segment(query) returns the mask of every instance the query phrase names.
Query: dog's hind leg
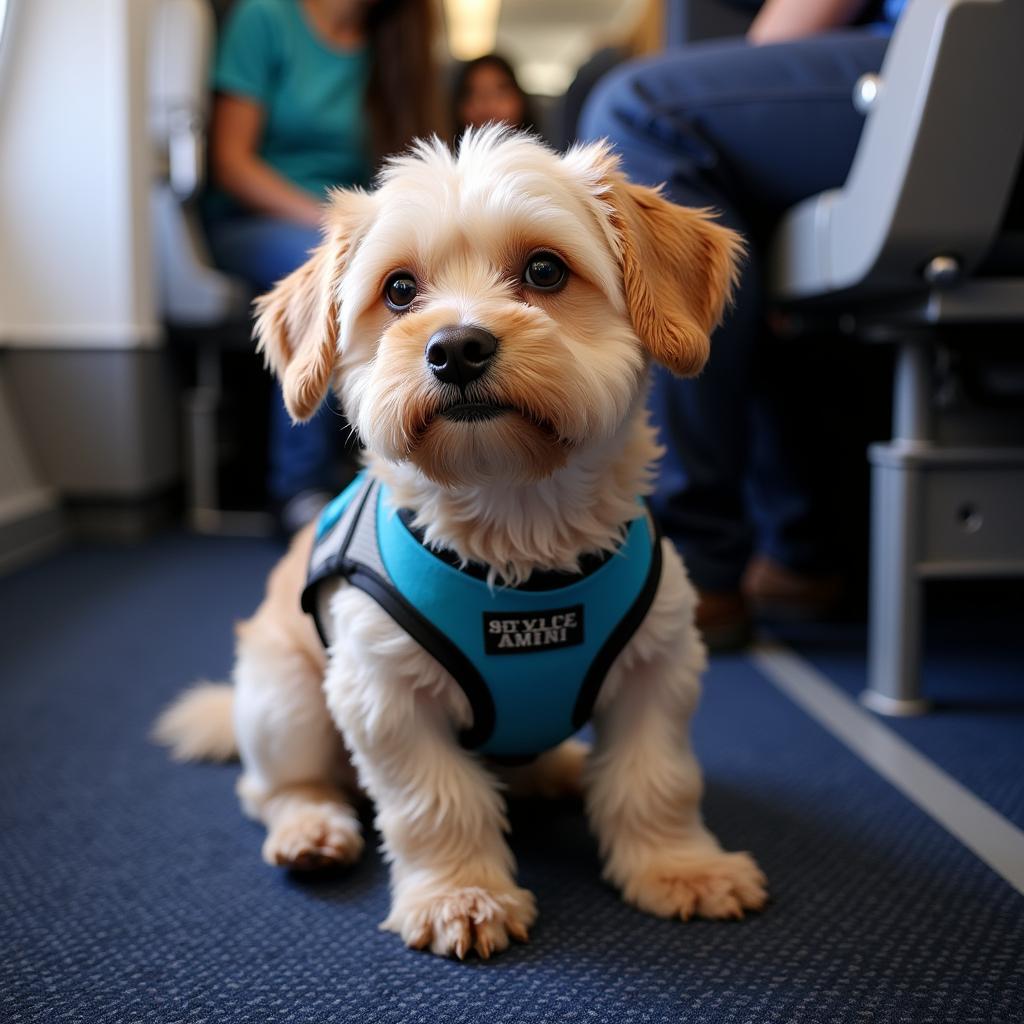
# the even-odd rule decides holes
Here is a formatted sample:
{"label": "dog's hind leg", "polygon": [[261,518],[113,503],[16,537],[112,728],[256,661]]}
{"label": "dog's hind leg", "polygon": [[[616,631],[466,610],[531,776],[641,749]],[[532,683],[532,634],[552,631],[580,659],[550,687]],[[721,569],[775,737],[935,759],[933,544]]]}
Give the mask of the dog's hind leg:
{"label": "dog's hind leg", "polygon": [[245,812],[266,824],[268,831],[262,854],[267,863],[301,870],[348,863],[358,858],[363,846],[359,822],[350,802],[352,775],[344,745],[330,717],[321,689],[322,667],[305,651],[288,646],[286,637],[253,621],[241,627],[235,673],[235,729],[244,770],[237,789]]}
{"label": "dog's hind leg", "polygon": [[298,600],[312,543],[312,528],[300,532],[287,555],[271,573],[265,598],[253,618],[239,625],[235,669],[234,729],[244,770],[237,789],[245,812],[268,826],[262,856],[271,864],[299,869],[350,863],[362,852],[363,840],[351,799],[357,788],[346,749],[328,711],[321,687],[327,660],[311,621],[300,609]]}
{"label": "dog's hind leg", "polygon": [[583,792],[583,773],[590,750],[589,744],[572,738],[540,755],[530,763],[519,766],[497,766],[498,774],[506,785],[508,794],[514,798],[537,796],[550,799],[579,798]]}

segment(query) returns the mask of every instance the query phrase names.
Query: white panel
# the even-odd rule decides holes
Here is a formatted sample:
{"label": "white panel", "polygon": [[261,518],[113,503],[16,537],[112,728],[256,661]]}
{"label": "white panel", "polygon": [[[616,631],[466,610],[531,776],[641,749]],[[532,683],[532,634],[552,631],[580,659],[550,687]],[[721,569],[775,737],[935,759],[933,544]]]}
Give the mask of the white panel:
{"label": "white panel", "polygon": [[134,345],[150,342],[158,335],[153,308],[151,256],[148,229],[149,149],[145,141],[145,36],[152,0],[14,0],[4,53],[3,88],[0,98],[0,315],[0,341],[37,345]]}

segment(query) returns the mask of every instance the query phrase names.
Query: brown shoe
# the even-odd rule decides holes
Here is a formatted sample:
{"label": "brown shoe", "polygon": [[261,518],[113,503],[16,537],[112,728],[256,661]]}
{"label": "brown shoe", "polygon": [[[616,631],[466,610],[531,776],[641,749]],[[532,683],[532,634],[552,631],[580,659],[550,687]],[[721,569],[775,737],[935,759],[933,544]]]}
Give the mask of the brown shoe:
{"label": "brown shoe", "polygon": [[742,592],[757,616],[794,621],[824,618],[833,613],[841,600],[843,587],[841,578],[836,575],[813,575],[797,572],[765,555],[758,555],[751,560],[741,582]]}
{"label": "brown shoe", "polygon": [[709,650],[718,653],[742,650],[750,644],[753,634],[752,619],[745,597],[738,591],[709,591],[699,590],[695,621]]}

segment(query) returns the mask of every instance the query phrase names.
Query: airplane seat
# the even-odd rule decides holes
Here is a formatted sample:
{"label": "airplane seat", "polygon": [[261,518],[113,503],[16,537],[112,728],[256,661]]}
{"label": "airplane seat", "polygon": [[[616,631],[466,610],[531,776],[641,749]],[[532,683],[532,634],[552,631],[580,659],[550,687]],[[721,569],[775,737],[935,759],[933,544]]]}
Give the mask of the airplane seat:
{"label": "airplane seat", "polygon": [[[258,512],[225,510],[231,498],[224,491],[237,490],[237,463],[245,451],[244,420],[256,403],[236,403],[248,412],[229,413],[228,353],[252,353],[250,309],[252,292],[248,284],[217,269],[211,259],[200,220],[198,202],[206,182],[206,134],[210,110],[209,70],[217,28],[228,5],[222,0],[156,0],[150,41],[149,128],[158,170],[151,201],[157,279],[162,315],[172,345],[193,360],[195,383],[184,395],[185,474],[188,515],[192,527],[202,532],[265,533],[272,525],[268,516]],[[224,481],[230,475],[235,483],[225,488]]]}
{"label": "airplane seat", "polygon": [[773,297],[795,327],[830,322],[861,338],[895,346],[892,440],[871,446],[872,492],[868,683],[863,702],[882,714],[914,714],[926,709],[919,683],[924,584],[927,580],[1024,576],[1024,542],[1019,511],[1024,505],[1024,417],[1021,412],[1024,353],[1018,340],[1024,319],[1024,243],[1020,175],[1024,138],[1024,67],[1019,45],[1024,36],[1024,5],[1018,0],[911,0],[896,27],[879,74],[862,77],[851,100],[866,114],[866,124],[845,185],[800,202],[786,215],[775,236],[769,265]]}
{"label": "airplane seat", "polygon": [[149,128],[159,171],[153,199],[159,290],[164,319],[171,325],[185,327],[213,327],[248,315],[249,290],[243,283],[213,268],[195,206],[206,180],[206,130],[210,109],[209,69],[216,28],[214,12],[207,0],[158,0],[151,38]]}

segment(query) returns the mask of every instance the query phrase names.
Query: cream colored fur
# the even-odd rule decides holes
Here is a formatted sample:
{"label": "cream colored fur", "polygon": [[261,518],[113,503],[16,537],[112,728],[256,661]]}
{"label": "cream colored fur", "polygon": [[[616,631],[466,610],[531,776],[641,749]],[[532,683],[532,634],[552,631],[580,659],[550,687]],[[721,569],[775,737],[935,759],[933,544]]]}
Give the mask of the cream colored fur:
{"label": "cream colored fur", "polygon": [[[488,566],[494,583],[521,581],[536,569],[574,569],[584,553],[614,549],[651,483],[659,450],[643,409],[647,363],[654,357],[682,373],[698,370],[732,282],[739,241],[700,211],[684,210],[624,180],[603,145],[575,149],[561,159],[532,140],[491,129],[467,137],[457,157],[431,142],[389,165],[376,192],[337,194],[322,245],[305,265],[260,302],[259,343],[283,383],[293,415],[308,416],[333,385],[367,447],[368,470],[388,482],[397,505],[412,509],[429,542]],[[331,642],[327,655],[298,601],[312,540],[307,528],[271,575],[264,604],[239,630],[231,730],[223,690],[195,689],[164,714],[156,733],[179,756],[224,756],[236,736],[244,770],[238,789],[245,810],[268,825],[264,859],[295,868],[350,862],[363,848],[352,803],[360,787],[372,798],[391,871],[392,907],[385,924],[410,945],[461,957],[473,949],[484,958],[527,936],[537,914],[533,895],[517,885],[508,843],[505,792],[559,795],[582,790],[608,878],[629,902],[662,917],[739,917],[765,903],[765,879],[748,853],[725,853],[701,821],[701,774],[687,737],[706,655],[693,621],[695,594],[674,548],[663,543],[664,570],[653,606],[606,678],[595,711],[596,742],[592,753],[573,740],[524,767],[502,770],[460,747],[455,736],[472,712],[449,674],[364,593],[339,582],[322,597]],[[486,422],[451,423],[438,414],[451,395],[429,373],[422,358],[426,340],[438,327],[462,322],[484,326],[501,340],[493,370],[470,388],[474,399],[509,405],[512,410]],[[524,261],[539,249],[556,252],[571,269],[567,287],[555,294],[534,294],[519,281]],[[421,294],[408,313],[394,315],[381,302],[383,282],[398,268],[416,274]]]}

